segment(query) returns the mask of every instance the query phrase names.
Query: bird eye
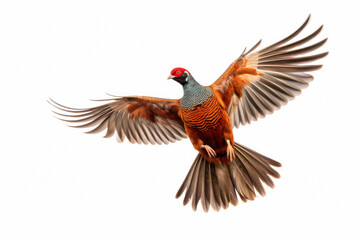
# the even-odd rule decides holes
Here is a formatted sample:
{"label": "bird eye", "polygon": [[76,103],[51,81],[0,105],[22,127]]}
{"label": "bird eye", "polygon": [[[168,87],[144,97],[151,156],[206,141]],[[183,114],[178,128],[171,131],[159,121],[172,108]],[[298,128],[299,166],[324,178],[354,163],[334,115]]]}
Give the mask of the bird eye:
{"label": "bird eye", "polygon": [[177,72],[176,70],[176,74],[180,74],[182,72],[178,70]]}

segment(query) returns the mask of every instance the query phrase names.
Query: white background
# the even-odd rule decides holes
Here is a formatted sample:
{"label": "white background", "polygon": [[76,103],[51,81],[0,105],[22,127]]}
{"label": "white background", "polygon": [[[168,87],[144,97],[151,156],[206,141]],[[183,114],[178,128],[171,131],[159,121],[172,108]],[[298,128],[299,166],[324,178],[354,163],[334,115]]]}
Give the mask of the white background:
{"label": "white background", "polygon": [[[358,93],[360,85],[358,60],[359,52],[359,15],[355,1],[158,1],[0,1],[0,80],[1,132],[0,171],[0,239],[196,239],[359,239],[359,200],[359,102]],[[88,107],[97,104],[88,100],[105,98],[107,93],[118,95],[144,95],[179,99],[182,95],[181,85],[166,79],[172,68],[180,66],[188,69],[198,81],[205,85],[211,84],[242,51],[244,47],[250,47],[262,37],[263,47],[288,35],[303,23],[310,12],[313,16],[304,34],[309,33],[324,23],[324,30],[317,39],[330,38],[322,50],[331,53],[320,62],[325,66],[313,74],[315,79],[302,95],[272,115],[234,131],[236,141],[277,160],[284,165],[279,171],[282,177],[276,181],[274,190],[267,188],[267,196],[217,212],[204,213],[201,208],[195,213],[190,206],[182,207],[182,200],[174,197],[196,155],[189,140],[163,146],[118,144],[114,138],[104,140],[101,135],[87,135],[55,119],[46,101],[48,97],[73,107]]]}

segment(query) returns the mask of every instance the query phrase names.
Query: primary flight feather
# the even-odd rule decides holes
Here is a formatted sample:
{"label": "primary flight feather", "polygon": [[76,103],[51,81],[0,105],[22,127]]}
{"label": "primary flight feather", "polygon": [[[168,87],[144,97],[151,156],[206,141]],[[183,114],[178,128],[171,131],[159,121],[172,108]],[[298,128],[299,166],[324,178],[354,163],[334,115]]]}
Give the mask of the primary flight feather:
{"label": "primary flight feather", "polygon": [[81,109],[66,107],[50,99],[50,103],[61,112],[56,112],[64,121],[81,124],[73,127],[82,128],[95,127],[87,133],[96,133],[106,130],[105,137],[111,137],[116,133],[119,140],[123,141],[126,137],[131,143],[158,144],[173,142],[189,137],[195,149],[199,152],[176,196],[178,199],[185,191],[184,206],[192,199],[192,206],[195,211],[200,200],[204,211],[209,211],[210,206],[216,210],[229,207],[229,203],[236,205],[238,201],[238,195],[243,202],[255,199],[257,191],[261,196],[266,195],[262,182],[273,188],[274,184],[271,177],[280,178],[279,174],[273,167],[281,167],[280,163],[262,155],[234,141],[232,128],[246,124],[278,109],[301,92],[313,78],[308,72],[319,69],[322,65],[310,65],[309,63],[327,56],[327,52],[310,55],[311,52],[321,47],[327,39],[305,46],[303,45],[315,37],[321,32],[322,26],[311,34],[299,40],[290,42],[295,37],[302,32],[309,21],[310,15],[302,26],[289,36],[274,44],[255,52],[261,41],[233,62],[223,74],[211,86],[202,86],[194,78],[189,71],[183,68],[174,68],[168,78],[176,81],[182,85],[184,92],[183,98],[177,100],[135,96],[129,97],[118,97],[111,99],[108,103],[92,108]]}

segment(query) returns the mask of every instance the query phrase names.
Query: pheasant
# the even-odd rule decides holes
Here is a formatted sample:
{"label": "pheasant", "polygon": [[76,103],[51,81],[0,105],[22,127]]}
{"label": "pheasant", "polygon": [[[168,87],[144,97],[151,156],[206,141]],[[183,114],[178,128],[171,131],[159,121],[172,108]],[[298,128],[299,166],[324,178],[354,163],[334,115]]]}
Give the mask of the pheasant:
{"label": "pheasant", "polygon": [[281,167],[280,163],[235,142],[232,129],[240,125],[245,125],[278,109],[301,92],[313,78],[308,72],[320,69],[323,65],[309,65],[308,63],[325,57],[329,52],[312,55],[304,55],[321,47],[328,39],[323,40],[308,46],[302,46],[318,35],[321,30],[322,26],[311,34],[297,41],[290,41],[301,32],[309,22],[310,15],[299,29],[284,39],[258,51],[254,52],[260,44],[261,40],[247,52],[243,52],[211,86],[202,86],[197,82],[189,71],[183,68],[174,68],[168,78],[177,82],[182,85],[184,94],[181,99],[166,99],[136,96],[120,97],[115,96],[106,103],[96,107],[81,109],[67,107],[49,99],[49,103],[62,112],[54,111],[62,120],[72,123],[81,123],[72,127],[82,128],[95,127],[87,133],[96,133],[106,130],[105,138],[113,136],[115,132],[120,143],[126,138],[132,143],[159,144],[174,142],[188,137],[196,150],[199,152],[175,198],[179,198],[185,191],[184,206],[192,200],[192,207],[196,211],[199,200],[205,212],[211,207],[216,211],[238,203],[238,195],[243,202],[255,199],[257,193],[264,197],[265,193],[263,182],[273,189],[274,185],[272,178],[280,178],[279,173],[272,167]]}

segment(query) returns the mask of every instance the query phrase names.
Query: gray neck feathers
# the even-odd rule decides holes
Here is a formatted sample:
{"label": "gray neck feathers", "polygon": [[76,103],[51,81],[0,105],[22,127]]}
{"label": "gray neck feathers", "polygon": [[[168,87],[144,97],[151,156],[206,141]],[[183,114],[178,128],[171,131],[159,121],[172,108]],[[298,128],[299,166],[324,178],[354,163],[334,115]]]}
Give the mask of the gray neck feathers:
{"label": "gray neck feathers", "polygon": [[213,93],[210,87],[205,87],[196,82],[192,75],[190,74],[188,78],[188,82],[187,83],[183,85],[184,94],[180,101],[180,106],[189,110],[193,108],[198,105],[202,104],[203,103],[211,97],[213,96]]}

